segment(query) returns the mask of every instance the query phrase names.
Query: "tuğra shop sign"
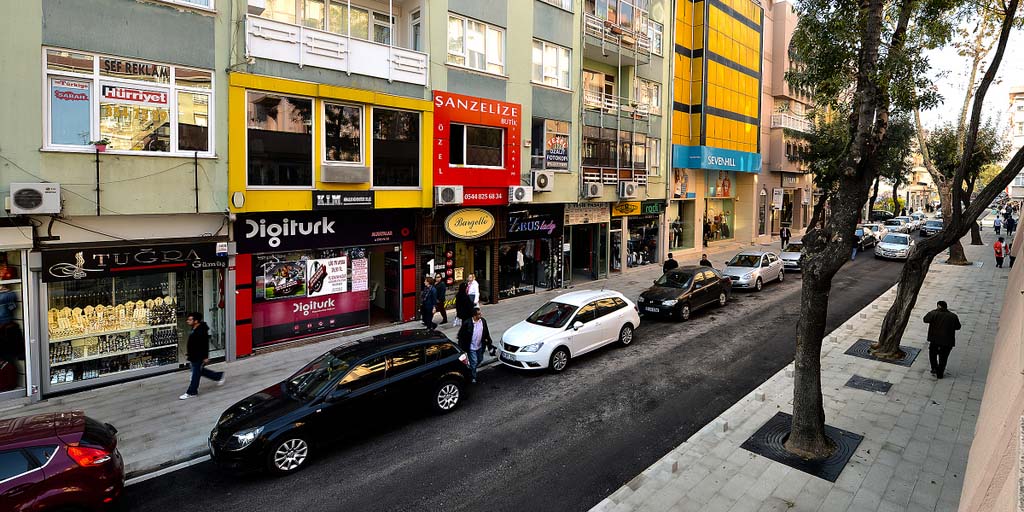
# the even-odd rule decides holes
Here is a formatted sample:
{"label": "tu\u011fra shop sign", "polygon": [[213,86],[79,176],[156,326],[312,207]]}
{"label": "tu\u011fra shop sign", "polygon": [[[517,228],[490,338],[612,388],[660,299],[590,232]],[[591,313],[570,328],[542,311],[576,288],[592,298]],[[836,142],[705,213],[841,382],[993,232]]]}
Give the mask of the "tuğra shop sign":
{"label": "tu\u011fra shop sign", "polygon": [[448,233],[456,238],[467,239],[474,239],[485,235],[491,231],[495,225],[495,220],[492,214],[485,210],[476,208],[468,208],[459,210],[449,215],[445,221],[445,228]]}
{"label": "tu\u011fra shop sign", "polygon": [[42,250],[43,282],[70,281],[115,276],[138,275],[156,272],[171,272],[182,270],[218,269],[227,267],[227,255],[218,255],[216,241],[208,243],[136,245],[124,247],[96,247],[50,250]]}

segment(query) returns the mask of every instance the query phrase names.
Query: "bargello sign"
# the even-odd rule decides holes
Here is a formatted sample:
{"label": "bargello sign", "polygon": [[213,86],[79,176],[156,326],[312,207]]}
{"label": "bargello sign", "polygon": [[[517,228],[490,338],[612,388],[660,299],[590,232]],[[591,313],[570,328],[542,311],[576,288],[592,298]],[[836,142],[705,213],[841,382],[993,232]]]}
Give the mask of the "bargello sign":
{"label": "bargello sign", "polygon": [[469,208],[456,211],[448,216],[445,221],[445,227],[447,232],[456,238],[465,239],[474,239],[485,235],[491,231],[495,225],[495,220],[493,215],[486,210],[475,208]]}
{"label": "bargello sign", "polygon": [[137,275],[155,272],[173,272],[179,270],[198,270],[227,268],[227,256],[218,255],[215,242],[209,242],[186,244],[164,244],[63,249],[42,251],[43,282],[52,282],[98,278],[116,275]]}

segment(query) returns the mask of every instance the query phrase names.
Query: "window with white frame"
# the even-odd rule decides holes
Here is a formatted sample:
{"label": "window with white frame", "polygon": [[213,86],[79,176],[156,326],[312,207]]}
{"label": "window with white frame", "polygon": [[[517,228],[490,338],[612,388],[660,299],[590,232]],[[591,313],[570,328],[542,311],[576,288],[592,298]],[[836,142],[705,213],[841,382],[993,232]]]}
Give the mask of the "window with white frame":
{"label": "window with white frame", "polygon": [[661,85],[655,82],[637,77],[635,85],[635,99],[639,104],[644,105],[648,108],[648,112],[652,114],[659,115],[661,111]]}
{"label": "window with white frame", "polygon": [[203,9],[212,10],[214,9],[214,0],[161,0],[165,2],[201,8]]}
{"label": "window with white frame", "polygon": [[504,29],[449,13],[448,22],[448,46],[447,63],[476,70],[503,75],[505,71],[505,52]]}
{"label": "window with white frame", "polygon": [[449,158],[449,165],[456,166],[487,167],[502,168],[504,164],[504,130],[500,128],[488,127],[450,123]]}
{"label": "window with white frame", "polygon": [[661,146],[660,139],[648,138],[647,141],[647,158],[649,167],[648,174],[650,176],[660,176],[661,160],[661,154],[660,150]]}
{"label": "window with white frame", "polygon": [[197,152],[204,157],[212,155],[213,76],[211,71],[61,49],[45,49],[46,97],[45,104],[46,150],[81,150],[89,148],[94,141],[106,141],[108,151],[147,154],[193,155]]}
{"label": "window with white frame", "polygon": [[308,98],[292,97],[258,91],[247,91],[247,106],[246,110],[247,124],[246,136],[247,154],[247,184],[251,187],[309,187],[313,186],[312,159],[313,152],[312,133],[312,100]]}
{"label": "window with white frame", "polygon": [[324,101],[324,161],[330,163],[338,163],[359,164],[363,161],[362,154],[362,120],[363,110],[362,106],[339,104]]}
{"label": "window with white frame", "polygon": [[650,41],[651,53],[659,56],[663,56],[663,24],[653,20],[649,20],[648,25],[647,34]]}
{"label": "window with white frame", "polygon": [[330,32],[341,35],[345,35],[382,44],[393,44],[391,39],[394,32],[395,17],[389,15],[387,11],[380,11],[350,4],[348,0],[265,0],[266,4],[260,17]]}
{"label": "window with white frame", "polygon": [[532,82],[570,90],[570,68],[571,64],[570,49],[535,39],[533,43],[532,60]]}
{"label": "window with white frame", "polygon": [[540,0],[543,2],[560,8],[568,11],[572,11],[572,0]]}

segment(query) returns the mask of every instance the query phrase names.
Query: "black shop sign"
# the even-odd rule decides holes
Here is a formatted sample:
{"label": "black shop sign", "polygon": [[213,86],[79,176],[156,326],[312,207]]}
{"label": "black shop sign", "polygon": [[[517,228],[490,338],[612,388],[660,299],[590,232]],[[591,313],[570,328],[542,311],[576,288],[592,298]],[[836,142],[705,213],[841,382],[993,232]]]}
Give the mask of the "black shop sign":
{"label": "black shop sign", "polygon": [[561,236],[561,232],[564,215],[561,206],[551,206],[532,205],[522,209],[513,209],[509,211],[509,217],[507,239],[512,240],[523,240],[541,238],[553,238]]}
{"label": "black shop sign", "polygon": [[317,190],[312,192],[312,200],[313,210],[333,210],[356,209],[373,209],[375,202],[375,192],[370,190],[364,191],[321,191]]}
{"label": "black shop sign", "polygon": [[184,244],[185,243],[120,246],[84,247],[42,251],[43,282],[71,281],[106,277],[150,274],[156,272],[171,272],[183,270],[227,269],[227,259],[226,252],[218,251],[217,242],[205,242]]}
{"label": "black shop sign", "polygon": [[304,211],[239,214],[233,225],[234,237],[238,253],[247,254],[324,248],[396,243],[413,238],[410,217],[402,212],[384,211],[355,211],[342,212]]}

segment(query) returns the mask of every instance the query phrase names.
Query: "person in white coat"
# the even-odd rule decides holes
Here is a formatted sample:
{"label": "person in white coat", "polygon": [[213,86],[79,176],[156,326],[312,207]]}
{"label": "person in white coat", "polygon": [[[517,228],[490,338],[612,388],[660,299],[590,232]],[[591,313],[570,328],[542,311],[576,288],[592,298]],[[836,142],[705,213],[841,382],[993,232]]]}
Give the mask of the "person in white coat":
{"label": "person in white coat", "polygon": [[468,288],[467,292],[474,305],[475,308],[479,308],[480,304],[479,302],[480,296],[479,284],[476,280],[474,274],[469,274],[467,278]]}

